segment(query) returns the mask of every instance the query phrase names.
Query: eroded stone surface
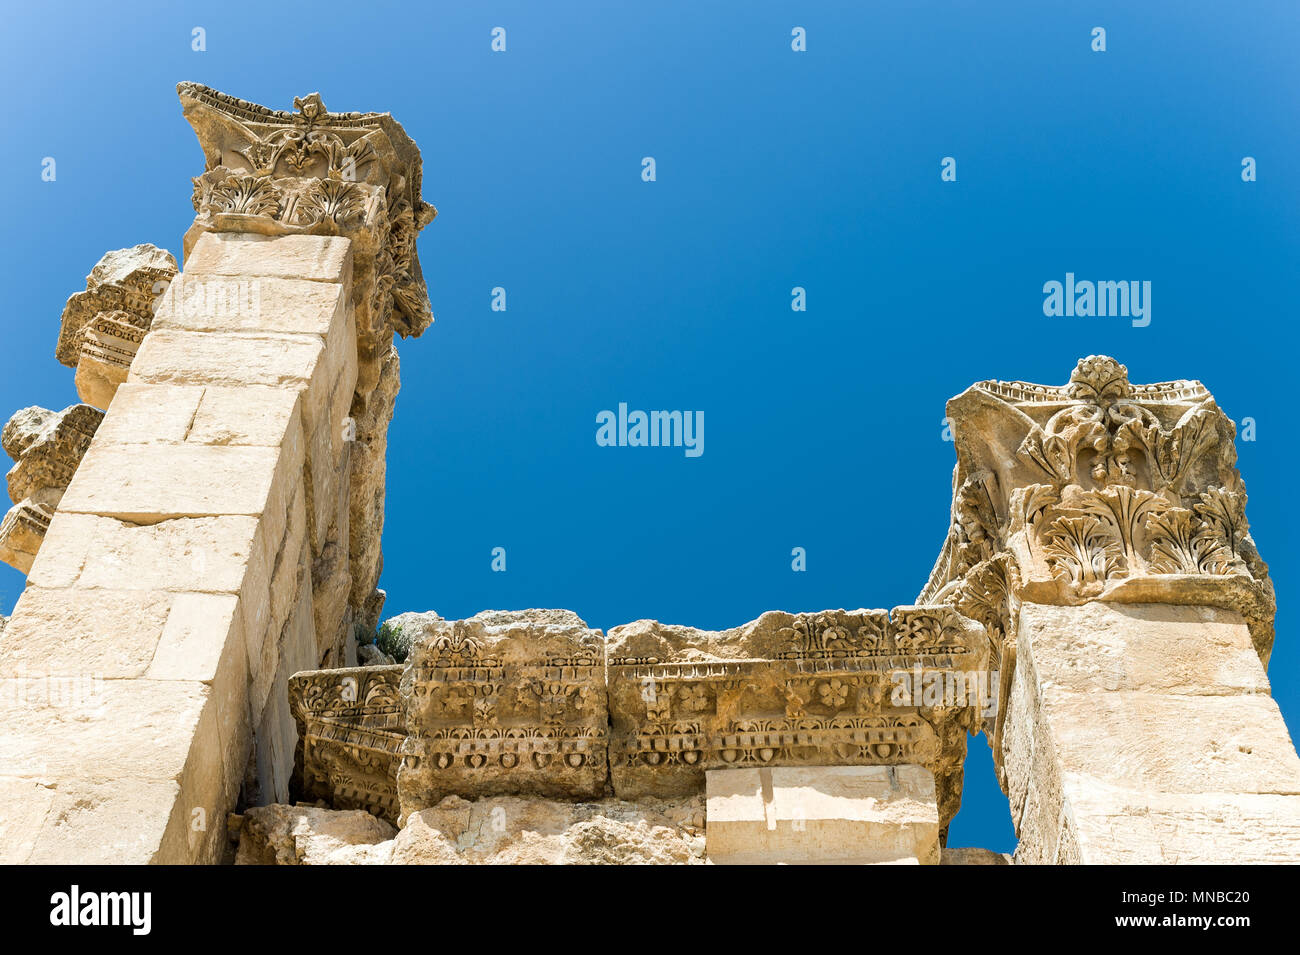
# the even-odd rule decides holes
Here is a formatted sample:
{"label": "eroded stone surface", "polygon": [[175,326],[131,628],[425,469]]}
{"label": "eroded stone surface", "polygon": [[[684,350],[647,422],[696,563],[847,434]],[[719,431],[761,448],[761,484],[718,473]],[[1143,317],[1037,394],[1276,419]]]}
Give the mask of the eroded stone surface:
{"label": "eroded stone surface", "polygon": [[103,413],[88,405],[78,404],[57,412],[31,406],[14,413],[0,435],[0,442],[16,464],[7,474],[8,492],[14,504],[0,524],[0,559],[24,573],[29,572],[50,525],[55,509],[62,499],[103,418]]}
{"label": "eroded stone surface", "polygon": [[707,845],[709,861],[718,864],[938,864],[940,848],[939,817],[934,777],[929,771],[914,765],[888,766],[816,766],[710,770],[707,774]]}
{"label": "eroded stone surface", "polygon": [[289,681],[290,706],[298,728],[297,767],[305,797],[326,799],[337,808],[361,808],[396,822],[398,814],[397,775],[401,747],[406,735],[406,701],[398,694],[403,667],[390,665],[296,673]]}
{"label": "eroded stone surface", "polygon": [[598,798],[606,792],[608,723],[604,678],[604,639],[569,610],[531,610],[516,612],[489,611],[461,621],[429,621],[412,646],[400,688],[407,703],[407,736],[398,781],[402,819],[453,794],[472,796],[514,794],[574,798]]}
{"label": "eroded stone surface", "polygon": [[63,312],[56,356],[61,363],[76,369],[76,387],[82,401],[101,409],[107,409],[119,385],[125,382],[135,356],[152,324],[154,308],[177,272],[177,265],[171,254],[150,244],[107,252],[87,277],[86,290],[70,296]]}
{"label": "eroded stone surface", "polygon": [[[919,764],[939,778],[941,813],[945,827],[959,804],[966,731],[979,725],[980,683],[989,655],[984,629],[948,607],[900,607],[891,612],[830,610],[812,614],[768,613],[744,626],[716,633],[643,620],[611,629],[608,649],[611,732],[611,777],[615,792],[624,798],[700,792],[706,770],[749,767]],[[947,684],[977,691],[928,706],[919,686]]]}
{"label": "eroded stone surface", "polygon": [[383,864],[389,861],[396,829],[367,812],[356,810],[336,810],[278,804],[248,809],[241,819],[239,846],[235,862],[239,865],[338,865]]}

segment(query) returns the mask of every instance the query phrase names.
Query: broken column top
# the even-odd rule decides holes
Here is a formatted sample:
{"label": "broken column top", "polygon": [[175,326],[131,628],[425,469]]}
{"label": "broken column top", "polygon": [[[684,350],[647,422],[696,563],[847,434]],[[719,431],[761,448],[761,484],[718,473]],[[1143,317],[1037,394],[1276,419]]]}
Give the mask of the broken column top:
{"label": "broken column top", "polygon": [[1214,606],[1243,614],[1262,660],[1267,661],[1273,639],[1274,594],[1268,570],[1248,532],[1245,486],[1236,467],[1235,427],[1200,381],[1180,380],[1141,385],[1130,382],[1126,367],[1109,356],[1093,355],[1080,359],[1064,386],[988,380],[974,385],[947,403],[957,457],[949,533],[918,602],[949,604],[987,626],[1005,678],[1014,666],[1018,609],[1022,602],[1074,606],[1093,601]]}
{"label": "broken column top", "polygon": [[177,88],[184,114],[196,132],[205,157],[206,171],[194,181],[193,203],[197,216],[185,239],[186,256],[204,231],[273,235],[343,235],[353,240],[354,294],[360,364],[358,394],[367,396],[374,386],[394,332],[404,337],[423,334],[433,320],[416,248],[416,235],[436,217],[436,209],[422,198],[421,153],[399,123],[386,113],[328,112],[318,92],[293,99],[294,111],[272,110],[194,83],[182,82]]}

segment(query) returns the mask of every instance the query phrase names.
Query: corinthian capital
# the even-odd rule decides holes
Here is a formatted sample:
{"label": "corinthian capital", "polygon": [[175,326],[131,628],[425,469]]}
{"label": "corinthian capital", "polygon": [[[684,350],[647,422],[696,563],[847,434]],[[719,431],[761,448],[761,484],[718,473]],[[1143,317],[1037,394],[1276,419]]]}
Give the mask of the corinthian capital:
{"label": "corinthian capital", "polygon": [[950,532],[918,603],[950,603],[987,626],[1004,653],[1003,678],[1014,656],[1015,624],[1019,602],[1075,605],[1095,600],[1220,606],[1241,612],[1250,624],[1257,650],[1266,662],[1272,644],[1274,601],[1268,570],[1248,532],[1245,487],[1235,465],[1234,426],[1200,382],[1183,380],[1144,385],[1131,384],[1125,367],[1107,356],[1081,358],[1065,386],[995,381],[978,382],[947,404],[957,452]]}
{"label": "corinthian capital", "polygon": [[394,332],[404,337],[420,335],[433,321],[416,249],[416,235],[437,213],[421,196],[422,165],[419,150],[397,121],[386,113],[331,113],[316,93],[295,99],[293,112],[268,109],[191,82],[177,86],[185,115],[197,134],[206,159],[206,171],[194,181],[193,203],[197,216],[185,239],[186,255],[203,232],[252,232],[267,235],[343,235],[353,240],[354,294],[360,364],[359,394],[366,396],[374,387]]}

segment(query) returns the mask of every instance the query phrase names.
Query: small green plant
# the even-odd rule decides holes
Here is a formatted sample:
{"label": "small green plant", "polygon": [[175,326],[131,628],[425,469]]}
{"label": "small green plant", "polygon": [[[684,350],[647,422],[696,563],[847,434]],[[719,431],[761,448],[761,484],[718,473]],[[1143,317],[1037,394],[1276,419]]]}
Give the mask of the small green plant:
{"label": "small green plant", "polygon": [[391,626],[386,622],[379,627],[374,640],[375,645],[383,652],[389,655],[398,663],[404,663],[410,651],[412,640],[410,635],[405,634],[401,626]]}

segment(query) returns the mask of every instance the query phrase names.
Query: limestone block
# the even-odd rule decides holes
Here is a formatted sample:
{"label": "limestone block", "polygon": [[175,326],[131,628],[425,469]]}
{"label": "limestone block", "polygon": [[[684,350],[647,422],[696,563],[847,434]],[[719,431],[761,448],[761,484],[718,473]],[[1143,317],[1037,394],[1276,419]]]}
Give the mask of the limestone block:
{"label": "limestone block", "polygon": [[180,781],[210,690],[203,684],[175,681],[104,679],[71,689],[72,700],[66,699],[63,686],[53,681],[7,676],[0,679],[0,713],[9,729],[0,738],[0,764],[8,775],[55,779],[89,779],[107,781],[130,778]]}
{"label": "limestone block", "polygon": [[1300,796],[1269,793],[1204,793],[1182,794],[1127,790],[1103,784],[1094,779],[1067,773],[1066,782],[1079,848],[1079,861],[1094,864],[1282,864],[1295,862],[1295,846],[1300,840]]}
{"label": "limestone block", "polygon": [[280,388],[304,388],[310,383],[318,362],[324,354],[324,344],[319,336],[260,333],[207,333],[159,329],[146,338],[132,366],[129,382],[152,384],[242,386],[264,386]]}
{"label": "limestone block", "polygon": [[158,646],[173,599],[171,594],[148,590],[112,590],[81,588],[50,588],[29,586],[18,600],[0,646],[0,675],[39,678],[46,674],[82,681],[112,681],[145,676]]}
{"label": "limestone block", "polygon": [[288,474],[298,471],[291,456],[273,448],[212,446],[183,444],[174,446],[146,445],[95,446],[91,449],[59,506],[61,511],[108,516],[139,524],[151,524],[175,518],[232,515],[258,515],[267,509],[277,480],[288,480]]}
{"label": "limestone block", "polygon": [[435,806],[412,815],[394,841],[391,864],[598,865],[698,864],[704,863],[704,810],[702,797],[631,802],[612,799],[578,803],[536,798],[492,797],[471,801],[450,795]]}
{"label": "limestone block", "polygon": [[0,803],[5,809],[0,815],[0,865],[16,865],[24,863],[31,854],[38,833],[57,795],[56,787],[46,780],[0,776]]}
{"label": "limestone block", "polygon": [[1116,604],[1097,601],[1074,608],[1025,603],[1020,612],[1020,637],[1030,644],[1041,685],[1070,691],[1121,690],[1191,695],[1221,695],[1235,693],[1269,693],[1269,683],[1252,642],[1247,621],[1237,612],[1210,607],[1151,604]]}
{"label": "limestone block", "polygon": [[285,443],[286,436],[301,428],[301,395],[295,390],[257,386],[235,387],[207,386],[192,418],[192,426],[186,438],[189,442],[214,445],[279,447]]}
{"label": "limestone block", "polygon": [[187,271],[174,279],[160,300],[152,328],[204,332],[266,332],[325,335],[333,329],[348,306],[342,283],[243,275],[215,276],[195,272],[187,266]]}
{"label": "limestone block", "polygon": [[1300,763],[1276,703],[1267,696],[1173,696],[1122,691],[1084,694],[1056,691],[1044,694],[1041,717],[1053,736],[1062,768],[1134,789],[1178,793],[1213,792],[1300,793]]}
{"label": "limestone block", "polygon": [[235,865],[289,865],[386,864],[391,855],[396,829],[390,824],[360,810],[334,810],[275,804],[249,809],[242,815],[239,846]]}
{"label": "limestone block", "polygon": [[268,236],[250,233],[206,232],[198,238],[185,260],[184,274],[188,276],[251,276],[308,280],[348,284],[351,280],[351,242],[347,237],[302,235]]}
{"label": "limestone block", "polygon": [[242,654],[242,620],[238,610],[238,597],[233,594],[186,593],[176,595],[171,605],[159,644],[146,674],[147,679],[192,681],[211,684],[216,680],[223,660],[229,656],[231,646],[238,646]]}
{"label": "limestone block", "polygon": [[185,441],[190,433],[205,388],[200,385],[181,385],[125,383],[118,387],[108,413],[96,434],[99,444],[138,445],[157,443],[172,444]]}
{"label": "limestone block", "polygon": [[933,773],[916,765],[892,766],[840,766],[710,770],[707,774],[707,846],[709,859],[716,864],[823,864],[940,863],[939,816]]}
{"label": "limestone block", "polygon": [[25,861],[29,864],[60,865],[123,865],[189,861],[177,850],[177,823],[172,822],[181,788],[175,780],[135,778],[124,774],[105,780],[90,780],[62,777],[51,786],[52,802],[39,829],[34,832],[33,847]]}
{"label": "limestone block", "polygon": [[44,559],[38,559],[29,578],[30,584],[46,587],[80,587],[92,589],[198,591],[237,593],[243,584],[250,558],[257,546],[258,518],[247,515],[172,519],[153,524],[139,525],[96,515],[66,512],[57,514],[48,533]]}
{"label": "limestone block", "polygon": [[592,798],[605,793],[608,723],[604,682],[604,639],[569,610],[531,610],[518,612],[487,611],[465,621],[430,621],[414,641],[401,687],[407,701],[406,738],[398,783],[402,817],[437,803],[446,795],[526,794],[551,797]]}

